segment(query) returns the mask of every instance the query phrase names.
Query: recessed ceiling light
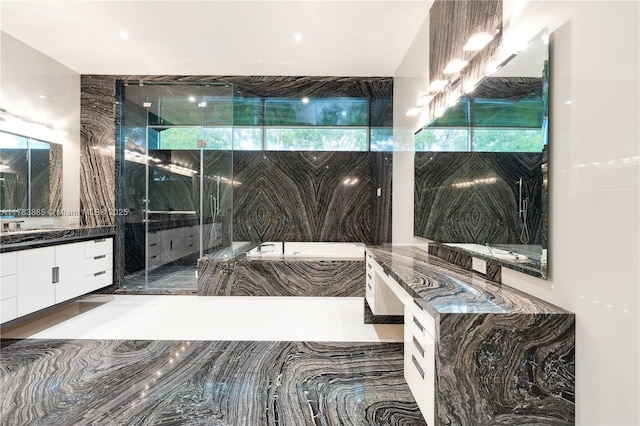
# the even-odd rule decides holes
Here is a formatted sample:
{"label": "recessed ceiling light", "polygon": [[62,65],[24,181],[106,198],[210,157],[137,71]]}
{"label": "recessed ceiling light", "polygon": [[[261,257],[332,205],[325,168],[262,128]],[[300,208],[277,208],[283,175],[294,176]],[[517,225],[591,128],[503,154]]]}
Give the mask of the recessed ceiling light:
{"label": "recessed ceiling light", "polygon": [[443,71],[444,74],[453,74],[458,72],[465,68],[468,63],[468,61],[458,60],[460,59],[455,59],[451,61],[447,64],[447,65]]}
{"label": "recessed ceiling light", "polygon": [[123,39],[128,39],[130,38],[130,34],[129,33],[125,31],[121,31],[120,33],[120,37]]}
{"label": "recessed ceiling light", "polygon": [[302,40],[302,34],[298,32],[294,34],[294,39],[299,42]]}
{"label": "recessed ceiling light", "polygon": [[41,99],[45,99],[47,97],[44,95],[39,95],[38,97]]}
{"label": "recessed ceiling light", "polygon": [[430,83],[429,87],[429,91],[432,92],[436,92],[441,90],[446,86],[448,82],[445,80],[435,80]]}
{"label": "recessed ceiling light", "polygon": [[191,102],[195,102],[196,98],[193,96],[189,96],[188,100]]}
{"label": "recessed ceiling light", "polygon": [[304,104],[308,104],[309,102],[309,98],[307,97],[303,97],[301,100],[302,103]]}
{"label": "recessed ceiling light", "polygon": [[207,105],[207,103],[203,101],[203,102],[198,103],[198,108],[205,108]]}
{"label": "recessed ceiling light", "polygon": [[426,105],[432,100],[434,96],[432,95],[421,95],[417,100],[416,105],[420,107],[422,107]]}
{"label": "recessed ceiling light", "polygon": [[493,35],[488,33],[484,32],[482,33],[476,33],[471,36],[468,41],[463,48],[464,51],[479,51],[484,47],[493,39]]}

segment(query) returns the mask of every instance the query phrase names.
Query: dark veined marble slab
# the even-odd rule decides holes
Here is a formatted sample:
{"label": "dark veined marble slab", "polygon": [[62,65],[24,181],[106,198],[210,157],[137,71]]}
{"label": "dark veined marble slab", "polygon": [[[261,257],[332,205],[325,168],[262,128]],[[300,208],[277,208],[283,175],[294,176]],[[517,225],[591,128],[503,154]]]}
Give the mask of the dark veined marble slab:
{"label": "dark veined marble slab", "polygon": [[111,237],[115,235],[115,230],[113,226],[100,226],[98,227],[79,227],[58,229],[28,230],[12,232],[4,232],[0,234],[0,253],[8,252],[74,242],[87,239],[91,239],[103,237]]}
{"label": "dark veined marble slab", "polygon": [[366,250],[382,267],[383,271],[401,285],[421,308],[428,312],[435,320],[435,423],[445,425],[451,424],[467,426],[488,425],[573,425],[575,420],[575,314],[512,288],[493,282],[415,247],[401,246],[367,246]]}
{"label": "dark veined marble slab", "polygon": [[198,294],[202,296],[295,296],[318,297],[363,297],[365,289],[365,269],[363,260],[321,260],[308,257],[306,258],[283,258],[252,260],[226,260],[202,258],[198,261]]}
{"label": "dark veined marble slab", "polygon": [[3,340],[0,355],[0,424],[7,425],[237,425],[292,426],[315,425],[426,425],[403,376],[403,343],[236,342],[182,341],[56,340],[33,340],[11,341]]}

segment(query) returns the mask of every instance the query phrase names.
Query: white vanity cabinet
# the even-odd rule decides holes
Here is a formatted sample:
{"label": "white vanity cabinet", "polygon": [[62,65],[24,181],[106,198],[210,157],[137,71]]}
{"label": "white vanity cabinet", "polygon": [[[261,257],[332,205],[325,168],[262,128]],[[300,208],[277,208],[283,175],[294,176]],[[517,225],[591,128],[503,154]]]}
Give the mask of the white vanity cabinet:
{"label": "white vanity cabinet", "polygon": [[113,238],[103,238],[44,247],[27,249],[1,254],[2,268],[0,282],[2,301],[1,322],[3,323],[74,298],[111,284],[113,279],[113,263],[112,256]]}
{"label": "white vanity cabinet", "polygon": [[391,277],[385,273],[381,266],[374,260],[370,253],[366,252],[366,299],[374,315],[404,315],[404,372],[405,378],[428,425],[434,425],[435,395],[435,340],[436,334],[435,320],[431,315],[415,302],[413,297],[398,283]]}
{"label": "white vanity cabinet", "polygon": [[413,298],[408,295],[405,300],[404,333],[405,346],[404,361],[404,372],[405,378],[428,425],[434,425],[435,389],[435,320],[425,311],[415,303]]}
{"label": "white vanity cabinet", "polygon": [[17,252],[0,254],[0,324],[17,318]]}
{"label": "white vanity cabinet", "polygon": [[83,259],[84,253],[84,242],[25,250],[17,252],[18,258],[18,292],[17,296],[18,306],[18,316],[23,316],[47,307],[73,298],[83,293],[83,285],[84,273],[83,269],[78,267],[79,259]]}
{"label": "white vanity cabinet", "polygon": [[398,284],[394,282],[392,278],[385,274],[382,268],[372,257],[368,252],[365,252],[366,260],[366,289],[365,296],[371,310],[374,315],[403,315],[404,311],[402,300],[395,295],[393,291]]}

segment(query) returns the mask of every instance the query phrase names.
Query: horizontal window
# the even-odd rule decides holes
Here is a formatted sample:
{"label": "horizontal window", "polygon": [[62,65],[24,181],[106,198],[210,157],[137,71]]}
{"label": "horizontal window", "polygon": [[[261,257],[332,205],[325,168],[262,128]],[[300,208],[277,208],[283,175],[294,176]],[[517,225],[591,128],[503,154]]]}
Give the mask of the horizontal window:
{"label": "horizontal window", "polygon": [[326,128],[311,127],[307,128],[265,128],[265,150],[271,150],[327,151],[367,151],[367,138],[368,128]]}
{"label": "horizontal window", "polygon": [[544,131],[541,129],[485,129],[479,128],[474,130],[473,145],[473,151],[494,152],[542,152],[544,144]]}
{"label": "horizontal window", "polygon": [[372,127],[370,130],[370,151],[393,151],[393,127]]}
{"label": "horizontal window", "polygon": [[265,124],[269,126],[369,126],[369,102],[364,99],[341,98],[304,99],[265,99]]}
{"label": "horizontal window", "polygon": [[426,128],[415,135],[415,151],[469,151],[468,143],[469,129],[447,128]]}

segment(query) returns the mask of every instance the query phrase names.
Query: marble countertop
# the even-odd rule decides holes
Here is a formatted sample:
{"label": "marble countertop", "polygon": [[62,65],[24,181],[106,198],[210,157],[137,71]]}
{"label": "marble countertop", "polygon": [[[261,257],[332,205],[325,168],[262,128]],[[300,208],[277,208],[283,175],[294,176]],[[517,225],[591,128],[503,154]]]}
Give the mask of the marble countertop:
{"label": "marble countertop", "polygon": [[70,242],[103,237],[110,237],[115,235],[115,226],[89,227],[77,227],[53,228],[26,230],[0,233],[0,253],[29,249]]}
{"label": "marble countertop", "polygon": [[366,246],[366,250],[371,254],[374,260],[382,266],[383,271],[401,285],[415,299],[418,304],[433,315],[450,313],[457,314],[463,313],[540,314],[571,314],[565,310],[515,289],[486,279],[479,275],[454,265],[413,246],[379,245],[381,246]]}

